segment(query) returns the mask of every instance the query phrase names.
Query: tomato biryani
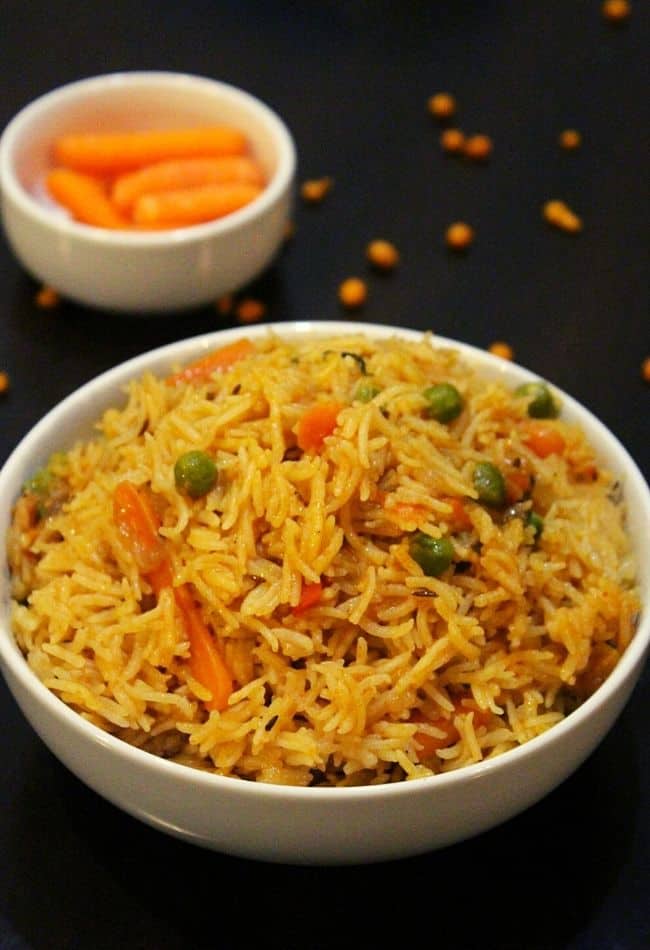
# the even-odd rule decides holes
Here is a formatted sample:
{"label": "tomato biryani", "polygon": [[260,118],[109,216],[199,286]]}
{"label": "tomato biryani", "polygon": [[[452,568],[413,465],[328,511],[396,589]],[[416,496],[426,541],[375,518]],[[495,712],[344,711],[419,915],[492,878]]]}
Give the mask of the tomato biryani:
{"label": "tomato biryani", "polygon": [[559,396],[540,380],[513,389],[475,373],[460,354],[431,338],[374,340],[362,334],[287,340],[270,332],[267,337],[237,341],[159,379],[148,373],[128,385],[123,404],[103,413],[94,436],[56,454],[27,482],[15,508],[8,542],[15,636],[32,669],[45,685],[84,718],[131,744],[183,764],[242,779],[305,786],[376,784],[432,776],[504,753],[553,727],[589,696],[610,673],[633,636],[639,604],[621,486],[597,459],[579,427],[564,419]]}

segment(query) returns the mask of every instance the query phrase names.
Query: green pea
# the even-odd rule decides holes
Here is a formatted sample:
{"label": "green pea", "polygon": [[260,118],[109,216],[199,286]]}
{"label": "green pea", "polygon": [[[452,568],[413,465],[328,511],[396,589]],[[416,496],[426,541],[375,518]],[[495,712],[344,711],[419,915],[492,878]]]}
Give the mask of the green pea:
{"label": "green pea", "polygon": [[363,403],[367,403],[380,393],[380,389],[368,381],[364,381],[359,384],[355,392],[354,399]]}
{"label": "green pea", "polygon": [[425,410],[425,415],[443,423],[451,422],[459,416],[463,407],[463,399],[455,386],[449,383],[439,383],[424,390],[423,395],[428,404]]}
{"label": "green pea", "polygon": [[536,418],[555,418],[559,413],[559,408],[546,384],[542,382],[531,382],[519,386],[515,391],[515,396],[526,397],[529,399],[527,410],[529,417]]}
{"label": "green pea", "polygon": [[218,473],[216,464],[204,451],[192,450],[180,456],[175,463],[174,470],[175,483],[178,490],[196,499],[206,495],[216,484]]}
{"label": "green pea", "polygon": [[531,510],[528,514],[526,520],[526,525],[533,528],[535,541],[541,536],[544,525],[543,519],[535,512]]}
{"label": "green pea", "polygon": [[506,489],[505,480],[500,470],[492,462],[478,462],[473,471],[473,483],[481,502],[491,507],[501,507],[506,501]]}
{"label": "green pea", "polygon": [[53,477],[52,473],[48,467],[43,467],[35,472],[23,485],[23,490],[26,492],[41,495],[46,495],[50,490],[52,483]]}
{"label": "green pea", "polygon": [[454,548],[452,543],[447,537],[433,538],[421,532],[417,532],[410,541],[409,548],[410,555],[419,565],[427,576],[438,577],[448,569],[452,561],[454,553]]}

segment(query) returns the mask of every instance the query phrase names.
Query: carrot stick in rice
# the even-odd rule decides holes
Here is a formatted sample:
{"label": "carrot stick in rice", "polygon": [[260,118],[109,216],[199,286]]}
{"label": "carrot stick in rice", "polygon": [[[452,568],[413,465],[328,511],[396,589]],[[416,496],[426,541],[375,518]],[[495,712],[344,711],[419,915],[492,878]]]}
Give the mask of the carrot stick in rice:
{"label": "carrot stick in rice", "polygon": [[337,417],[343,406],[337,402],[317,403],[306,410],[298,421],[296,429],[297,444],[303,451],[316,452],[322,449],[325,438],[333,433],[337,425]]}
{"label": "carrot stick in rice", "polygon": [[233,679],[209,628],[205,623],[187,583],[174,588],[172,568],[165,543],[158,534],[160,524],[156,513],[148,497],[131,482],[126,479],[117,485],[113,494],[113,518],[141,573],[148,579],[157,598],[163,589],[171,589],[190,644],[190,669],[194,678],[211,693],[211,698],[203,704],[210,710],[223,710],[233,689]]}
{"label": "carrot stick in rice", "polygon": [[198,383],[206,381],[216,372],[224,372],[237,362],[255,353],[255,347],[248,338],[243,338],[206,355],[189,364],[179,371],[167,377],[166,384],[173,386],[183,383]]}
{"label": "carrot stick in rice", "polygon": [[145,194],[151,194],[212,184],[239,183],[251,184],[260,187],[264,186],[264,177],[261,167],[252,157],[245,155],[228,155],[214,158],[189,158],[158,162],[119,176],[113,183],[110,194],[112,202],[123,213],[128,213],[138,198]]}
{"label": "carrot stick in rice", "polygon": [[129,132],[68,134],[58,138],[54,145],[55,162],[74,170],[107,176],[120,174],[160,161],[175,159],[244,154],[248,147],[246,136],[239,130],[229,126],[195,127],[194,128],[162,129]]}
{"label": "carrot stick in rice", "polygon": [[165,546],[159,535],[160,522],[152,506],[141,490],[128,480],[124,480],[117,485],[113,493],[113,519],[128,549],[132,554],[141,573],[148,574],[160,567],[166,558]]}
{"label": "carrot stick in rice", "polygon": [[111,229],[127,229],[129,225],[128,219],[122,216],[111,202],[103,183],[99,180],[88,175],[65,168],[55,168],[49,172],[46,178],[46,187],[52,197],[78,221],[93,226]]}
{"label": "carrot stick in rice", "polygon": [[261,186],[248,183],[233,182],[200,186],[169,191],[141,195],[135,202],[132,212],[133,221],[138,225],[182,227],[217,219],[240,209],[255,199],[262,191]]}
{"label": "carrot stick in rice", "polygon": [[210,710],[223,710],[227,705],[229,697],[233,691],[233,680],[209,629],[203,620],[201,613],[192,596],[189,585],[185,584],[174,589],[175,598],[183,617],[185,627],[190,643],[190,669],[195,679],[211,692],[211,698],[203,704]]}
{"label": "carrot stick in rice", "polygon": [[319,603],[323,592],[323,584],[320,582],[315,582],[311,583],[302,583],[300,598],[298,602],[292,609],[292,614],[298,616]]}

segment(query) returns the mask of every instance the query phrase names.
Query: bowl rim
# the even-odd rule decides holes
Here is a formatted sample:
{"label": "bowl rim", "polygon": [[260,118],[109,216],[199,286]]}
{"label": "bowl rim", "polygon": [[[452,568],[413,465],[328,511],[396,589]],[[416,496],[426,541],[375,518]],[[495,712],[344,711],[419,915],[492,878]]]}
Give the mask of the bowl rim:
{"label": "bowl rim", "polygon": [[[281,799],[297,804],[367,801],[402,795],[427,794],[459,783],[480,781],[540,755],[577,730],[601,705],[605,706],[631,677],[637,679],[650,644],[650,609],[643,603],[635,634],[611,675],[583,704],[544,733],[500,755],[444,773],[387,784],[329,788],[277,785],[217,774],[161,758],[135,747],[87,721],[47,688],[31,670],[15,642],[8,617],[9,589],[5,603],[0,604],[0,670],[8,670],[48,715],[62,722],[84,742],[89,742],[137,768],[184,783],[232,795],[255,796],[271,801]],[[244,335],[256,340],[270,334],[285,337],[348,335],[362,334],[379,340],[396,335],[409,340],[421,340],[427,332],[396,326],[357,322],[312,319],[227,328],[168,343],[123,361],[80,386],[47,412],[22,438],[0,469],[0,500],[7,494],[34,448],[60,420],[97,398],[96,419],[130,379],[139,378],[148,368],[161,373],[161,364],[171,367]],[[550,382],[572,421],[587,426],[589,436],[595,433],[608,454],[616,456],[628,487],[632,483],[641,502],[640,511],[650,537],[650,489],[638,466],[622,443],[594,414],[570,395]],[[519,382],[540,379],[540,375],[515,362],[505,360],[471,344],[431,333],[432,345],[456,350],[479,374],[490,373]],[[6,561],[1,568],[7,575]]]}
{"label": "bowl rim", "polygon": [[[131,250],[146,249],[189,244],[231,233],[265,212],[291,186],[297,165],[296,145],[289,128],[277,112],[253,94],[233,84],[203,75],[163,70],[134,70],[112,72],[71,81],[44,93],[23,106],[9,121],[0,135],[0,189],[5,200],[10,200],[30,219],[67,237],[105,247],[127,247]],[[278,161],[276,170],[259,195],[246,206],[223,217],[212,221],[158,231],[133,232],[96,227],[50,211],[36,200],[19,182],[14,163],[14,149],[25,125],[45,114],[51,108],[73,101],[81,94],[94,90],[101,91],[131,85],[159,85],[161,89],[173,86],[219,91],[260,119],[271,132],[277,149]]]}

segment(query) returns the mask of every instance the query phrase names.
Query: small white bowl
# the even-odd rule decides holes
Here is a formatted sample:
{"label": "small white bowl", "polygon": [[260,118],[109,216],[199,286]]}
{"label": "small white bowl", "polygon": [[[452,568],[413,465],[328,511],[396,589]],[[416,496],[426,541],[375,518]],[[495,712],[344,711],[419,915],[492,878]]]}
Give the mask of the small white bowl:
{"label": "small white bowl", "polygon": [[[282,120],[261,101],[236,87],[204,77],[166,72],[129,72],[104,75],[71,83],[42,96],[21,110],[8,124],[0,139],[0,181],[3,222],[10,246],[29,274],[68,298],[88,306],[136,314],[173,311],[201,306],[245,285],[265,269],[282,245],[290,212],[296,160],[293,138]],[[247,135],[253,152],[266,172],[267,185],[259,197],[242,209],[216,221],[167,231],[131,233],[97,228],[73,221],[44,198],[43,175],[52,164],[51,151],[54,139],[64,133],[230,124]]]}
{"label": "small white bowl", "polygon": [[[418,854],[466,839],[503,822],[542,798],[577,768],[603,738],[625,705],[641,672],[650,641],[650,491],[639,470],[619,441],[590,413],[569,396],[561,394],[564,417],[581,425],[603,463],[617,474],[624,488],[631,538],[637,558],[643,612],[633,640],[609,678],[582,706],[541,736],[499,757],[437,776],[381,786],[338,788],[296,788],[257,783],[211,774],[158,758],[103,732],[72,711],[37,679],[18,649],[10,630],[8,569],[5,562],[0,579],[0,668],[26,717],[56,756],[87,785],[127,812],[158,829],[204,847],[244,857],[289,863],[332,864],[369,862]],[[255,340],[272,329],[279,335],[364,333],[379,339],[395,334],[419,340],[420,332],[364,324],[308,321],[223,331],[168,345],[122,364],[79,389],[43,418],[19,445],[0,472],[0,539],[6,536],[13,504],[25,480],[54,452],[91,433],[92,424],[109,405],[123,404],[125,382],[148,371],[166,375],[174,364],[186,362],[243,334]],[[524,369],[470,346],[440,338],[438,344],[455,347],[479,372],[513,386],[536,377]]]}

